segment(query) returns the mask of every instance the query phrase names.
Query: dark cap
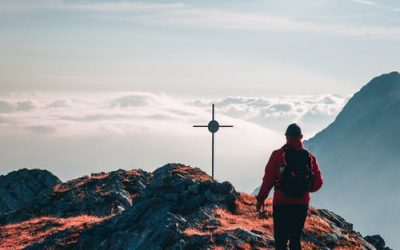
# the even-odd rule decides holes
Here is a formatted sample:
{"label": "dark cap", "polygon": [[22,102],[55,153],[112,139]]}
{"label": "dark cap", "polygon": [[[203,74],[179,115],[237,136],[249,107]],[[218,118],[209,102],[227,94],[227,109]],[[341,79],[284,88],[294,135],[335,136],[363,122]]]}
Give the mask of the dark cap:
{"label": "dark cap", "polygon": [[301,136],[302,134],[301,128],[295,123],[291,124],[290,124],[287,129],[285,133],[286,136]]}

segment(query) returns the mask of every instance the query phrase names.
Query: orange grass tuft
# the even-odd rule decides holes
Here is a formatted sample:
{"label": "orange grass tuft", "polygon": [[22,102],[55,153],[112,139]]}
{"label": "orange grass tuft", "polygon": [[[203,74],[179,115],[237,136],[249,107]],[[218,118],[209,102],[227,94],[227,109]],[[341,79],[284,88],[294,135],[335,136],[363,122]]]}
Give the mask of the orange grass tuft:
{"label": "orange grass tuft", "polygon": [[102,221],[107,218],[99,218],[94,216],[82,215],[81,216],[66,218],[42,217],[32,219],[19,223],[2,226],[0,226],[0,249],[22,249],[34,243],[37,243],[42,241],[48,236],[66,229],[74,228],[80,231]]}
{"label": "orange grass tuft", "polygon": [[108,177],[109,177],[109,173],[101,172],[99,173],[92,173],[90,177],[90,179],[97,179],[99,180],[104,179]]}
{"label": "orange grass tuft", "polygon": [[184,233],[184,235],[189,237],[195,235],[209,235],[210,233],[211,232],[207,232],[201,231],[195,228],[188,228],[186,229],[185,229],[183,233]]}
{"label": "orange grass tuft", "polygon": [[216,250],[225,250],[227,249],[221,246],[216,246],[211,249]]}
{"label": "orange grass tuft", "polygon": [[317,216],[309,214],[305,225],[305,231],[315,232],[313,233],[319,232],[319,234],[324,233],[331,233],[332,231],[332,229],[330,225],[324,220]]}
{"label": "orange grass tuft", "polygon": [[136,177],[140,175],[142,170],[140,169],[130,169],[132,170],[127,170],[127,173],[129,176]]}
{"label": "orange grass tuft", "polygon": [[239,247],[244,250],[249,250],[253,249],[249,243],[245,243],[245,244]]}
{"label": "orange grass tuft", "polygon": [[198,181],[212,181],[212,178],[208,175],[198,168],[194,168],[190,166],[181,165],[177,167],[172,169],[172,173],[180,174],[191,178]]}
{"label": "orange grass tuft", "polygon": [[[253,196],[243,193],[239,193],[240,197],[236,201],[236,210],[233,214],[227,210],[220,208],[215,209],[214,211],[222,225],[218,230],[233,230],[237,228],[241,228],[247,230],[252,230],[254,229],[265,233],[271,235],[272,233],[272,216],[261,217],[255,209],[256,200]],[[266,203],[266,210],[267,214],[272,215],[271,205],[271,201],[268,199]]]}

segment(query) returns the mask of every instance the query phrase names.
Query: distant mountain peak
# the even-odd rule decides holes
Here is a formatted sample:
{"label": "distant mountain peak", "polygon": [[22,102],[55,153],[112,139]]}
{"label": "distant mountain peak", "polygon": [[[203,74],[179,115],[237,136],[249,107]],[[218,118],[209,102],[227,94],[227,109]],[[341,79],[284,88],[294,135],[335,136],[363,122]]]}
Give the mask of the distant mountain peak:
{"label": "distant mountain peak", "polygon": [[[383,74],[374,78],[363,87],[356,93],[350,99],[343,109],[338,115],[333,123],[306,142],[306,145],[310,146],[312,150],[318,151],[322,150],[321,147],[325,147],[325,143],[329,144],[337,142],[341,138],[346,139],[347,143],[357,143],[370,135],[370,139],[375,139],[380,133],[384,134],[396,132],[395,127],[400,124],[400,73],[395,71],[394,72]],[[321,138],[327,136],[329,133],[332,138],[328,140],[321,141]],[[387,121],[391,121],[392,126],[387,127],[388,123]]]}
{"label": "distant mountain peak", "polygon": [[364,94],[366,98],[370,96],[370,95],[375,96],[382,96],[390,93],[393,91],[400,91],[400,73],[396,71],[391,72],[386,74],[383,74],[374,78],[368,83],[358,92],[354,95],[354,98],[355,96]]}
{"label": "distant mountain peak", "polygon": [[[396,228],[400,221],[398,214],[400,203],[398,199],[394,201],[392,196],[398,195],[400,191],[398,185],[398,177],[400,173],[399,163],[400,119],[400,73],[392,72],[374,78],[350,99],[333,123],[310,139],[305,142],[306,147],[315,154],[319,162],[326,181],[325,188],[314,197],[321,202],[319,206],[333,207],[343,215],[354,219],[359,225],[363,223],[362,230],[373,232],[377,223],[381,223],[386,225],[381,232],[387,240],[399,244]],[[374,204],[367,202],[370,197],[376,197],[378,202]],[[341,203],[336,201],[339,193]],[[390,203],[391,206],[380,205]]]}

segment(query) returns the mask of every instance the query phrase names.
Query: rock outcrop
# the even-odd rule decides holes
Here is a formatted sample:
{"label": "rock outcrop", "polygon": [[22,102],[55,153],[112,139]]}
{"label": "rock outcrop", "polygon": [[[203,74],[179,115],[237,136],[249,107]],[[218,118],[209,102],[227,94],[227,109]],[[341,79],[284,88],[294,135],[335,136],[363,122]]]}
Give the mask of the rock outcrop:
{"label": "rock outcrop", "polygon": [[372,245],[378,250],[392,250],[391,248],[387,247],[386,248],[386,244],[383,238],[379,235],[373,235],[371,236],[366,236],[365,239],[368,242]]}
{"label": "rock outcrop", "polygon": [[[217,182],[198,168],[194,168],[180,164],[168,164],[150,173],[140,170],[125,171],[121,170],[109,173],[103,173],[81,178],[54,186],[51,201],[45,204],[33,206],[29,209],[18,209],[20,214],[27,212],[30,219],[17,223],[6,222],[16,218],[15,212],[9,212],[3,216],[6,220],[5,225],[0,226],[0,248],[35,249],[272,249],[274,245],[272,220],[271,201],[267,200],[266,212],[260,214],[255,211],[255,196],[237,192],[229,182]],[[302,242],[305,249],[364,249],[369,250],[380,249],[374,242],[364,238],[354,230],[352,225],[339,216],[329,211],[310,208]],[[44,216],[45,212],[52,216]],[[36,218],[31,217],[36,213]]]}
{"label": "rock outcrop", "polygon": [[11,172],[4,176],[0,176],[0,214],[4,214],[19,209],[32,206],[40,200],[45,202],[49,201],[54,186],[61,183],[59,179],[47,170],[31,169],[33,170],[24,169]]}
{"label": "rock outcrop", "polygon": [[[131,206],[133,201],[141,191],[148,183],[150,174],[139,169],[129,171],[119,170],[108,173],[101,173],[83,177],[63,183],[58,180],[54,185],[48,185],[46,191],[37,192],[41,195],[45,194],[46,198],[35,199],[35,202],[28,203],[0,216],[0,223],[5,224],[13,223],[41,216],[68,217],[83,215],[94,215],[100,217],[112,215],[125,209]],[[21,182],[15,182],[15,186],[21,185]],[[22,182],[22,185],[29,185]]]}

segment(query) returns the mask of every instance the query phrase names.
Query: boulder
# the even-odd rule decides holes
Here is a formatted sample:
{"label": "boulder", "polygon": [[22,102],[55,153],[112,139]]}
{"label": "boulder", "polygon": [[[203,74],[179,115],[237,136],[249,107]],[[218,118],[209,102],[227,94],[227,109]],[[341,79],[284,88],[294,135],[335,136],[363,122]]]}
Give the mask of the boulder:
{"label": "boulder", "polygon": [[25,168],[20,170],[11,172],[10,174],[0,176],[0,213],[5,214],[9,212],[23,208],[29,207],[38,202],[43,203],[48,202],[51,198],[52,191],[54,186],[62,182],[57,177],[47,170],[33,169],[27,169]]}
{"label": "boulder", "polygon": [[371,235],[373,236],[368,236],[364,237],[365,240],[372,245],[378,250],[392,250],[388,247],[386,247],[386,244],[383,238],[379,235]]}

